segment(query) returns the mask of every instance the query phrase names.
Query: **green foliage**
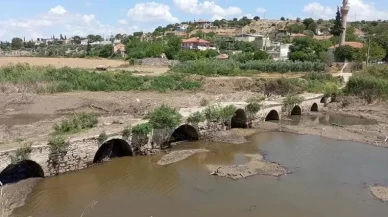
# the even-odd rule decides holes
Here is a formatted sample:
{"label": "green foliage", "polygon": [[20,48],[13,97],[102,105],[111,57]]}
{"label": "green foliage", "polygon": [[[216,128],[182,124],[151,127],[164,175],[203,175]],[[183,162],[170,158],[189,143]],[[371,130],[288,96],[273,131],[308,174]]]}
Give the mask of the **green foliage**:
{"label": "green foliage", "polygon": [[206,120],[205,115],[201,112],[196,112],[192,114],[190,114],[190,115],[187,119],[187,121],[188,123],[197,124]]}
{"label": "green foliage", "polygon": [[131,126],[128,126],[124,128],[122,132],[122,137],[126,139],[128,139],[130,136],[132,131]]}
{"label": "green foliage", "polygon": [[336,16],[334,22],[334,26],[331,28],[330,33],[335,36],[340,36],[343,31],[343,29],[341,19],[341,14],[339,9],[337,6],[337,11]]}
{"label": "green foliage", "polygon": [[319,72],[324,71],[325,66],[323,63],[315,62],[307,62],[275,61],[248,61],[245,63],[241,63],[234,60],[198,60],[194,61],[188,61],[177,64],[170,68],[172,71],[177,72],[188,74],[197,74],[207,76],[223,75],[224,76],[231,76],[264,72],[272,73],[277,72],[281,73],[294,72],[310,72],[314,71]]}
{"label": "green foliage", "polygon": [[371,42],[370,45],[368,44],[361,49],[356,55],[356,59],[359,61],[367,61],[367,56],[368,50],[369,48],[369,62],[374,62],[383,60],[386,56],[387,55],[386,50],[377,43],[375,42]]}
{"label": "green foliage", "polygon": [[208,50],[202,51],[198,50],[182,49],[183,50],[179,51],[176,57],[177,60],[183,61],[194,60],[203,59],[207,58],[207,59],[216,57],[218,54],[219,53],[215,50]]}
{"label": "green foliage", "polygon": [[290,113],[294,106],[299,104],[304,101],[303,97],[301,97],[297,95],[288,95],[284,98],[283,102],[286,109],[289,113]]}
{"label": "green foliage", "polygon": [[13,38],[11,42],[12,49],[19,49],[23,47],[23,39],[19,38],[15,37],[17,38]]}
{"label": "green foliage", "polygon": [[220,120],[221,116],[221,110],[219,106],[217,105],[210,105],[204,109],[203,113],[205,118],[209,123],[212,122],[218,122]]}
{"label": "green foliage", "polygon": [[176,56],[180,50],[181,46],[181,39],[178,37],[174,35],[175,36],[168,37],[167,42],[167,48],[165,50],[166,57],[169,59],[175,59]]}
{"label": "green foliage", "polygon": [[59,124],[54,125],[55,134],[78,133],[76,132],[78,132],[85,129],[89,129],[94,127],[96,126],[98,122],[97,115],[93,113],[78,113],[80,114],[75,114],[70,118],[66,120],[61,121]]}
{"label": "green foliage", "polygon": [[355,60],[357,55],[358,49],[356,49],[348,45],[344,45],[336,48],[334,53],[336,61],[340,62],[351,61]]}
{"label": "green foliage", "polygon": [[149,122],[145,123],[139,124],[133,127],[132,129],[132,133],[136,135],[141,135],[145,136],[152,132],[152,125]]}
{"label": "green foliage", "polygon": [[23,146],[18,148],[13,155],[10,156],[11,160],[11,163],[15,164],[19,162],[24,160],[28,160],[29,158],[29,156],[32,151],[32,149],[31,144],[24,144]]}
{"label": "green foliage", "polygon": [[255,52],[253,56],[253,59],[256,60],[267,60],[271,57],[270,56],[266,51],[259,50]]}
{"label": "green foliage", "polygon": [[102,145],[108,138],[108,137],[105,131],[104,131],[100,133],[98,138],[97,139],[99,145]]}
{"label": "green foliage", "polygon": [[303,32],[306,28],[306,26],[302,23],[295,23],[297,24],[292,24],[288,26],[287,25],[288,30],[292,33],[303,33]]}
{"label": "green foliage", "polygon": [[163,129],[167,128],[171,129],[174,128],[180,124],[181,122],[182,117],[178,111],[174,108],[163,104],[152,112],[147,115],[149,119],[149,121],[153,128],[158,129]]}
{"label": "green foliage", "polygon": [[48,145],[50,146],[50,149],[52,153],[59,153],[66,152],[68,147],[69,147],[70,143],[67,141],[62,137],[52,137],[49,141]]}
{"label": "green foliage", "polygon": [[354,73],[352,77],[349,80],[346,86],[345,91],[346,94],[359,96],[365,99],[370,103],[377,99],[388,99],[388,67],[384,65],[374,65],[376,66],[371,66],[361,72]]}
{"label": "green foliage", "polygon": [[314,61],[318,60],[318,55],[319,53],[327,51],[328,49],[331,45],[329,41],[322,41],[314,39],[310,37],[298,37],[293,40],[291,48],[291,54],[290,59],[296,61]]}
{"label": "green foliage", "polygon": [[229,106],[222,107],[220,110],[220,117],[223,122],[227,122],[227,121],[231,122],[230,121],[234,115],[237,109],[234,105],[227,105]]}
{"label": "green foliage", "polygon": [[258,113],[263,106],[263,101],[266,99],[264,98],[255,97],[248,100],[247,99],[248,105],[246,105],[245,110],[247,114],[249,120],[254,120],[256,115],[256,113]]}
{"label": "green foliage", "polygon": [[36,84],[35,86],[39,86],[38,84],[46,84],[46,86],[41,86],[36,91],[40,93],[46,93],[65,92],[81,90],[92,91],[118,91],[141,90],[155,90],[163,92],[170,90],[193,90],[200,87],[200,83],[196,80],[188,78],[188,76],[180,74],[169,74],[157,77],[133,76],[131,72],[126,71],[108,72],[91,72],[85,69],[79,69],[64,67],[65,68],[43,67],[33,67],[26,64],[17,64],[0,67],[0,83],[31,84]]}

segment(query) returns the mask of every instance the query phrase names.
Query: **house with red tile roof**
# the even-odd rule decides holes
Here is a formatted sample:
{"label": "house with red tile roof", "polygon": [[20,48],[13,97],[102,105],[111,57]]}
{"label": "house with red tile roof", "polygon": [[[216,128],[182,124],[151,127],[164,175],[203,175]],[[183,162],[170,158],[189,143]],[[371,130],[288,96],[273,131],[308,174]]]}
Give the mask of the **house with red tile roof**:
{"label": "house with red tile roof", "polygon": [[197,49],[202,50],[213,49],[210,45],[212,44],[208,41],[195,37],[191,38],[182,40],[181,47],[181,48],[186,49]]}

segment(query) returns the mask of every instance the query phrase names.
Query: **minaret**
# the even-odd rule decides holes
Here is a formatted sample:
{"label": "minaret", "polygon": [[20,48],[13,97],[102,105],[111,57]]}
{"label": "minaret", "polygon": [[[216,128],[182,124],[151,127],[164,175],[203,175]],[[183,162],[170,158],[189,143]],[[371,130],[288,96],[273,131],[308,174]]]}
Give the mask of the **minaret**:
{"label": "minaret", "polygon": [[345,44],[346,31],[347,25],[347,18],[350,8],[349,4],[349,0],[343,0],[343,4],[341,8],[341,13],[342,25],[343,31],[341,35],[340,46],[346,45]]}

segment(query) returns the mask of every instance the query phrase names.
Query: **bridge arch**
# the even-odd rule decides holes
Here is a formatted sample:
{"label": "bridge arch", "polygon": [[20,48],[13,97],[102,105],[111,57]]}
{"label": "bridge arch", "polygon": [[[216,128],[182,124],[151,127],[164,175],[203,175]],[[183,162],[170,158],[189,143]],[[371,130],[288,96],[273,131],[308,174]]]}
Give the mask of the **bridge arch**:
{"label": "bridge arch", "polygon": [[31,178],[44,177],[44,172],[42,168],[39,164],[34,161],[30,160],[22,160],[22,161],[8,165],[0,174],[0,180],[3,185],[18,182],[25,179]]}
{"label": "bridge arch", "polygon": [[93,163],[99,163],[106,159],[116,158],[120,157],[129,156],[133,156],[133,152],[130,145],[129,146],[128,142],[122,139],[112,139],[103,143],[96,153],[94,158]]}
{"label": "bridge arch", "polygon": [[318,104],[317,103],[313,103],[311,107],[311,111],[314,112],[318,112]]}
{"label": "bridge arch", "polygon": [[169,140],[170,144],[171,142],[186,141],[192,141],[199,140],[199,133],[196,128],[188,124],[184,124],[175,129],[173,133],[171,135]]}
{"label": "bridge arch", "polygon": [[247,121],[248,121],[247,116],[247,115],[244,109],[237,109],[234,115],[231,120],[231,128],[248,128]]}
{"label": "bridge arch", "polygon": [[302,110],[300,106],[299,105],[295,105],[291,112],[291,116],[296,115],[302,115]]}
{"label": "bridge arch", "polygon": [[267,115],[265,119],[265,121],[267,121],[280,120],[280,119],[278,111],[274,110],[271,110]]}
{"label": "bridge arch", "polygon": [[326,103],[327,101],[327,97],[322,97],[320,101],[320,103]]}

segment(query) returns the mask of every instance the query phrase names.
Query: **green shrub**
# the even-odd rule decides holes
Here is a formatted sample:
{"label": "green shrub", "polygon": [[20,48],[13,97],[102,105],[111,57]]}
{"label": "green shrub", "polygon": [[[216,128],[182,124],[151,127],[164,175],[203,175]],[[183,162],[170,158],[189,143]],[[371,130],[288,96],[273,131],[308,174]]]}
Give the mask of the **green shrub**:
{"label": "green shrub", "polygon": [[98,138],[97,139],[99,145],[102,145],[108,138],[108,137],[105,131],[101,133],[100,133]]}
{"label": "green shrub", "polygon": [[190,115],[187,119],[187,121],[188,123],[197,124],[201,122],[205,121],[205,117],[203,113],[201,112],[196,112],[192,114],[190,114]]}
{"label": "green shrub", "polygon": [[237,110],[236,106],[232,105],[227,105],[229,106],[222,107],[220,110],[220,116],[222,123],[228,123],[229,128],[231,124],[231,120],[235,114],[236,110]]}
{"label": "green shrub", "polygon": [[205,119],[209,122],[219,122],[219,121],[221,117],[221,108],[217,105],[211,105],[207,107],[206,107],[203,112]]}
{"label": "green shrub", "polygon": [[152,127],[156,129],[173,128],[177,127],[181,122],[182,117],[180,113],[174,108],[163,104],[152,112],[147,115],[147,116]]}
{"label": "green shrub", "polygon": [[139,124],[132,128],[132,133],[137,135],[141,135],[145,136],[152,132],[152,125],[148,122],[146,123]]}
{"label": "green shrub", "polygon": [[130,136],[132,131],[131,126],[128,126],[124,128],[122,132],[122,137],[126,139],[128,139]]}
{"label": "green shrub", "polygon": [[24,144],[24,145],[16,150],[14,154],[10,156],[11,160],[11,163],[15,164],[21,161],[29,159],[29,156],[32,151],[32,149],[31,144]]}
{"label": "green shrub", "polygon": [[52,153],[59,153],[66,152],[68,147],[69,147],[70,143],[67,141],[62,137],[54,137],[50,139],[48,144],[50,147]]}
{"label": "green shrub", "polygon": [[324,71],[325,67],[325,63],[313,62],[306,62],[278,61],[274,61],[266,60],[268,61],[256,60],[248,60],[245,62],[241,62],[234,60],[212,60],[205,59],[201,60],[189,61],[178,63],[171,67],[171,71],[178,72],[189,74],[197,74],[207,76],[214,76],[218,75],[231,76],[240,75],[246,73],[250,73],[254,72],[258,73],[263,72],[273,73],[302,72],[313,72],[311,71],[319,72]]}
{"label": "green shrub", "polygon": [[78,113],[80,114],[75,114],[69,119],[61,121],[59,124],[54,125],[55,134],[76,133],[84,129],[88,129],[92,128],[96,126],[98,122],[97,115],[93,113]]}
{"label": "green shrub", "polygon": [[285,107],[287,112],[290,113],[294,106],[299,104],[304,101],[303,97],[301,97],[297,95],[288,95],[284,98],[283,103]]}

